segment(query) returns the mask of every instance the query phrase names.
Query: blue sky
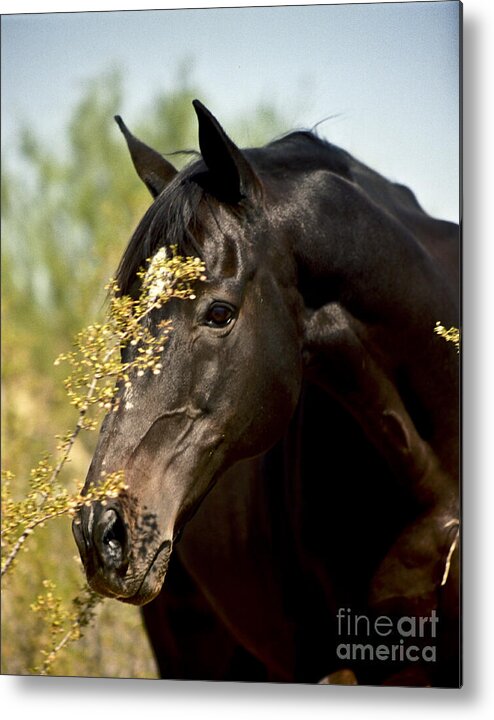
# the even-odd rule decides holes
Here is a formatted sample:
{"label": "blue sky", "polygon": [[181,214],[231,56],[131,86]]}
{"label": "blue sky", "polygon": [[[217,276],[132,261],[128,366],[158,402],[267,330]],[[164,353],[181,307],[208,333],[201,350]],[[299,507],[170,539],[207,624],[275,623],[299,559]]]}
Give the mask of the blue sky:
{"label": "blue sky", "polygon": [[282,7],[39,14],[2,16],[2,144],[7,155],[20,123],[28,124],[49,140],[58,137],[86,81],[113,67],[122,67],[125,75],[125,107],[114,109],[131,122],[138,120],[158,93],[174,86],[178,66],[185,60],[193,61],[192,80],[206,92],[209,105],[228,131],[228,121],[242,113],[247,117],[260,100],[273,100],[287,119],[287,127],[310,127],[330,114],[338,116],[320,127],[319,133],[394,180],[408,184],[431,215],[458,220],[459,154],[459,125],[458,2],[449,1],[429,2]]}

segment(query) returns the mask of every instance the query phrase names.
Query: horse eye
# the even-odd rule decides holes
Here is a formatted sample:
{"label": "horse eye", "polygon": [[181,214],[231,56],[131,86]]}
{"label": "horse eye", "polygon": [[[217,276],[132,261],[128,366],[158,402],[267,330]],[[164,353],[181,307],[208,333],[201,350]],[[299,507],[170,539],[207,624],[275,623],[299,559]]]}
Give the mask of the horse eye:
{"label": "horse eye", "polygon": [[212,327],[222,328],[227,326],[230,323],[234,316],[234,308],[224,303],[215,302],[208,309],[205,319],[206,324]]}

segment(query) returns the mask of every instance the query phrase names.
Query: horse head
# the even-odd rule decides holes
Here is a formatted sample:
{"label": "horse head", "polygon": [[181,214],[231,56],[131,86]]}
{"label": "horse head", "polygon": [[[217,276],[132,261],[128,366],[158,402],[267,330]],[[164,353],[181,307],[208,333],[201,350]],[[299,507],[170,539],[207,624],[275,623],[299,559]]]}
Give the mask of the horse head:
{"label": "horse head", "polygon": [[[159,154],[135,138],[118,117],[137,171],[155,199],[136,230],[119,267],[118,280],[123,293],[134,294],[139,283],[136,274],[147,258],[170,251],[171,246],[200,255],[206,266],[206,280],[197,283],[192,300],[173,299],[154,312],[151,321],[155,331],[163,320],[170,320],[173,329],[163,348],[160,375],[149,372],[133,378],[130,386],[118,390],[118,410],[105,418],[84,488],[100,483],[103,474],[123,469],[128,489],[118,499],[85,507],[74,521],[74,533],[90,585],[100,593],[139,605],[149,602],[161,589],[175,538],[220,476],[239,461],[263,453],[282,436],[298,402],[302,377],[301,299],[296,289],[296,266],[287,246],[288,239],[275,230],[277,220],[266,211],[268,191],[244,153],[236,147],[210,112],[198,101],[193,102],[198,117],[201,157],[179,173]],[[136,350],[129,346],[125,351],[129,358]]]}

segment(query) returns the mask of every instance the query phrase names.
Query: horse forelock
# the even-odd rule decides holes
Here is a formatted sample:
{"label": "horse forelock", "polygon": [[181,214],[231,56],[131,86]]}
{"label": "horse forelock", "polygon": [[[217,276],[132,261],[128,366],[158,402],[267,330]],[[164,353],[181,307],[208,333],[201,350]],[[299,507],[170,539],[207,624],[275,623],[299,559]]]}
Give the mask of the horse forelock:
{"label": "horse forelock", "polygon": [[175,247],[178,255],[203,257],[202,219],[204,213],[200,210],[205,206],[210,207],[214,201],[194,179],[201,166],[201,162],[193,164],[178,174],[147,210],[132,236],[120,262],[116,277],[117,284],[122,294],[130,294],[136,279],[136,274],[140,269],[145,268],[150,260],[161,247]]}

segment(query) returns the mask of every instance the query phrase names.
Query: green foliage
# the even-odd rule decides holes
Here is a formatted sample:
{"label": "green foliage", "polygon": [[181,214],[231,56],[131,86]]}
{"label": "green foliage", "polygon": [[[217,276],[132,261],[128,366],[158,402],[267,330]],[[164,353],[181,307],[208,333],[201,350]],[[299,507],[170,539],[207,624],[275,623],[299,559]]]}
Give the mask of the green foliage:
{"label": "green foliage", "polygon": [[[146,307],[130,306],[115,293],[111,294],[109,315],[104,316],[107,278],[112,276],[130,234],[151,201],[147,191],[133,172],[127,149],[112,117],[125,106],[120,73],[111,73],[87,83],[64,136],[52,147],[38,138],[32,129],[21,129],[15,156],[5,151],[2,166],[2,454],[5,471],[2,486],[2,570],[2,672],[125,677],[156,677],[156,672],[137,609],[114,602],[96,603],[96,597],[81,587],[81,571],[68,520],[82,503],[120,490],[125,479],[118,475],[106,478],[97,495],[80,496],[80,478],[84,478],[95,446],[95,433],[82,432],[97,427],[96,413],[113,401],[115,381],[132,382],[132,372],[159,372],[159,354],[170,328],[163,327],[159,343],[134,332]],[[164,153],[197,147],[197,125],[190,101],[195,97],[208,99],[190,80],[190,62],[179,71],[176,85],[153,100],[144,125],[129,123],[138,136]],[[192,280],[202,278],[203,268],[191,260],[181,287],[176,272],[180,259],[158,257],[153,272],[142,277],[147,286],[147,303],[158,287],[154,302],[174,283],[173,292],[189,294]],[[265,106],[249,123],[244,137],[233,132],[240,145],[265,142],[285,129],[276,110]],[[120,344],[136,340],[138,368],[118,364]],[[77,336],[74,348],[67,354],[68,339],[96,318],[91,327]],[[66,387],[71,400],[68,404],[63,382],[66,361],[71,371]],[[179,166],[189,158],[176,156],[171,160]],[[93,616],[99,621],[84,633]],[[60,436],[60,427],[74,429]],[[71,653],[59,653],[70,644]]]}

